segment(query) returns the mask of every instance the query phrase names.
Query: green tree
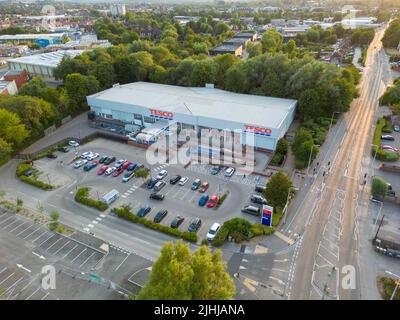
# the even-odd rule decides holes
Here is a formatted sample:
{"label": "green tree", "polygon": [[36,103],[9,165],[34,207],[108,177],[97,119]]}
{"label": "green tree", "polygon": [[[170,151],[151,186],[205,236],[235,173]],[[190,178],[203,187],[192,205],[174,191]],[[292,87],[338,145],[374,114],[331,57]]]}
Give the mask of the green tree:
{"label": "green tree", "polygon": [[49,224],[49,229],[52,231],[56,230],[59,226],[58,219],[59,221],[59,213],[56,211],[52,211],[50,214],[50,218],[51,220]]}
{"label": "green tree", "polygon": [[288,142],[285,138],[281,138],[280,140],[279,138],[276,148],[276,153],[283,155],[286,155],[288,151],[289,147],[289,143]]}
{"label": "green tree", "polygon": [[264,32],[262,36],[261,43],[263,48],[263,52],[275,53],[279,51],[282,45],[283,41],[282,35],[277,31],[273,29],[269,29],[268,31]]}
{"label": "green tree", "polygon": [[158,300],[162,299],[169,300],[223,300],[232,299],[236,291],[233,281],[227,272],[226,267],[222,259],[222,255],[220,250],[211,253],[208,247],[204,246],[199,247],[192,255],[188,245],[179,241],[174,245],[171,241],[165,244],[157,261],[153,264],[149,279],[146,284],[138,294],[137,299],[142,300]]}
{"label": "green tree", "polygon": [[71,100],[75,103],[77,110],[81,108],[86,105],[86,96],[94,93],[100,91],[100,84],[95,77],[82,75],[77,73],[66,75],[65,84],[66,91]]}
{"label": "green tree", "polygon": [[379,177],[375,176],[374,175],[372,182],[372,187],[371,192],[373,196],[379,199],[383,199],[386,195],[388,190],[388,183],[383,179]]}
{"label": "green tree", "polygon": [[269,204],[274,207],[278,207],[283,208],[287,200],[287,196],[292,184],[289,178],[285,173],[281,172],[277,172],[271,177],[266,186],[266,188],[263,193],[267,200]]}
{"label": "green tree", "polygon": [[384,35],[382,39],[382,42],[385,48],[397,48],[400,42],[400,19],[396,19],[391,22],[389,26],[386,30]]}
{"label": "green tree", "polygon": [[319,93],[314,89],[307,89],[301,93],[298,103],[298,112],[301,116],[306,117],[314,118],[314,119],[320,116],[321,116],[321,102]]}
{"label": "green tree", "polygon": [[[23,141],[29,137],[29,132],[21,121],[18,115],[5,109],[0,108],[0,152],[3,152],[5,155],[11,153],[11,148],[19,146]],[[0,103],[1,104],[2,99]]]}
{"label": "green tree", "polygon": [[148,169],[146,168],[142,168],[138,170],[135,173],[135,177],[145,179],[149,176],[150,173]]}

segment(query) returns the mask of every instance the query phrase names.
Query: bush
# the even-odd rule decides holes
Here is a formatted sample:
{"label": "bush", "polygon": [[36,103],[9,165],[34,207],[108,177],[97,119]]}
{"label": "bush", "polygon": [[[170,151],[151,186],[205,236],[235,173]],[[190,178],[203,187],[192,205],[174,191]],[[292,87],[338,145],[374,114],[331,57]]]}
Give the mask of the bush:
{"label": "bush", "polygon": [[172,228],[168,226],[162,225],[146,219],[144,218],[140,218],[132,213],[129,206],[126,205],[119,208],[114,208],[114,212],[116,216],[125,220],[144,225],[145,227],[165,233],[194,243],[197,242],[197,235],[195,232],[191,232],[185,231],[183,232],[178,229]]}
{"label": "bush", "polygon": [[34,178],[28,177],[23,175],[19,177],[20,180],[28,184],[35,186],[44,190],[50,190],[54,188],[55,187],[47,183],[41,181]]}
{"label": "bush", "polygon": [[282,164],[284,157],[282,154],[276,153],[272,158],[270,162],[271,165],[276,166],[280,166]]}
{"label": "bush", "polygon": [[224,193],[218,200],[215,207],[218,208],[220,207],[229,194],[229,191],[228,191]]}
{"label": "bush", "polygon": [[94,208],[98,210],[103,211],[107,209],[108,205],[105,203],[99,200],[93,199],[89,197],[89,188],[85,187],[80,187],[76,193],[75,197],[75,201],[76,201],[80,203]]}
{"label": "bush", "polygon": [[18,177],[22,176],[24,172],[30,169],[32,169],[32,167],[30,163],[27,163],[25,162],[17,166],[16,173],[16,174]]}
{"label": "bush", "polygon": [[374,197],[378,199],[383,199],[386,195],[388,189],[388,185],[386,181],[383,179],[379,177],[374,176],[372,182],[372,187],[371,192]]}

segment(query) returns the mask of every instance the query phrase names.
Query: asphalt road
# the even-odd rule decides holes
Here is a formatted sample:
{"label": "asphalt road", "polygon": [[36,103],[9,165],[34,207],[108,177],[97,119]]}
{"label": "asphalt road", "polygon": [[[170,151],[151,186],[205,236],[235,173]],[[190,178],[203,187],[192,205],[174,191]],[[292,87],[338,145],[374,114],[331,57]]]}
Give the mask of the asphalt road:
{"label": "asphalt road", "polygon": [[[321,163],[317,173],[311,180],[312,184],[310,190],[285,227],[285,231],[301,235],[303,242],[297,259],[293,287],[287,298],[294,299],[359,299],[361,295],[359,281],[359,264],[358,247],[359,237],[358,226],[359,204],[360,198],[365,197],[366,193],[361,185],[365,173],[370,174],[368,167],[365,163],[365,155],[369,152],[374,115],[378,104],[378,99],[385,89],[382,71],[386,62],[380,40],[383,35],[383,30],[379,30],[376,35],[368,51],[366,66],[359,88],[360,95],[352,104],[351,111],[346,114],[337,133],[337,145],[332,144],[326,158],[325,162]],[[346,271],[345,266],[354,267],[356,285],[354,290],[352,286],[347,289],[341,285]]]}

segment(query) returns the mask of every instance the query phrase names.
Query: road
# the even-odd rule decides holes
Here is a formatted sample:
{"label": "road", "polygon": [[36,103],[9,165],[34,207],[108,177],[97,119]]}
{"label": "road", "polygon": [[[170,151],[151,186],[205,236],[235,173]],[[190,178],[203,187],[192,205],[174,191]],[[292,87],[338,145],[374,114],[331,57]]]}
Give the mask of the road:
{"label": "road", "polygon": [[[365,71],[359,87],[360,97],[354,100],[350,111],[345,116],[337,132],[336,142],[333,143],[323,163],[317,168],[318,172],[312,179],[312,184],[310,190],[285,227],[283,232],[300,235],[303,243],[297,259],[293,286],[288,298],[293,299],[359,299],[361,295],[359,282],[358,243],[359,239],[358,228],[358,219],[360,212],[359,201],[366,193],[361,183],[364,179],[364,173],[369,174],[367,165],[363,161],[365,155],[369,153],[374,116],[378,104],[378,100],[385,88],[382,82],[384,59],[384,54],[381,50],[382,46],[380,40],[383,35],[384,30],[379,30],[369,48]],[[355,287],[350,281],[350,287],[346,288],[341,285],[345,273],[354,269],[355,273]]]}

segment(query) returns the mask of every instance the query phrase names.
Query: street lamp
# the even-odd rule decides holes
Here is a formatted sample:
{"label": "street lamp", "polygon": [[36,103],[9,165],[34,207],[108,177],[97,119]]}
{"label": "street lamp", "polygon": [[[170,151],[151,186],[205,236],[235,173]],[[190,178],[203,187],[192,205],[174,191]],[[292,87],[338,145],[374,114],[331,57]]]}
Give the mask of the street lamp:
{"label": "street lamp", "polygon": [[390,298],[390,300],[393,300],[399,287],[400,283],[400,276],[389,271],[385,271],[385,273],[398,279],[396,280],[395,281],[396,285]]}
{"label": "street lamp", "polygon": [[311,146],[309,159],[307,169],[307,177],[309,174],[309,169],[311,162],[312,155],[314,146],[314,144],[311,145]]}
{"label": "street lamp", "polygon": [[287,223],[286,222],[287,211],[288,209],[289,201],[291,198],[291,191],[296,189],[294,188],[296,187],[291,186],[288,191],[287,200],[284,208],[283,217],[283,224]]}
{"label": "street lamp", "polygon": [[332,114],[330,122],[330,124],[328,132],[329,134],[330,132],[333,121],[334,116],[336,113],[339,114],[341,113],[337,111],[334,111]]}

